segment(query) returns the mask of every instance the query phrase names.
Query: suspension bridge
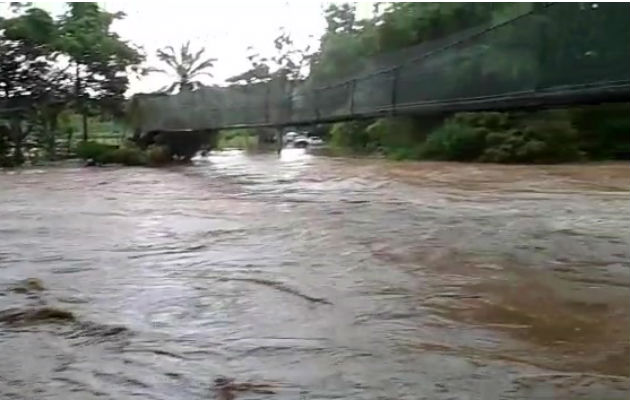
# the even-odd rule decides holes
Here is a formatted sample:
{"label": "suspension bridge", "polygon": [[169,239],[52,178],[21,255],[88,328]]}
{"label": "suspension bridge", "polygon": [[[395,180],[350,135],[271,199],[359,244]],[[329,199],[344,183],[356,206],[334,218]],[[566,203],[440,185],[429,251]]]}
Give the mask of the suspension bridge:
{"label": "suspension bridge", "polygon": [[140,131],[173,130],[216,130],[229,128],[294,126],[397,115],[412,115],[468,111],[546,108],[597,103],[630,101],[630,3],[553,3],[536,6],[530,11],[501,22],[471,29],[451,36],[378,57],[355,75],[327,84],[312,82],[290,82],[282,77],[266,82],[226,87],[208,87],[175,95],[137,95],[133,100]]}

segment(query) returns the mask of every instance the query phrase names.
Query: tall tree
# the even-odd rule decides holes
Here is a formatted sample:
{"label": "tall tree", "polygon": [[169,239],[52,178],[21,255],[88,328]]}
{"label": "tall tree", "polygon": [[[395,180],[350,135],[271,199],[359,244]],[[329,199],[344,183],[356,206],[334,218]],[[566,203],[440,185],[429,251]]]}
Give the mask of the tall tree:
{"label": "tall tree", "polygon": [[193,90],[203,85],[198,79],[202,75],[213,77],[208,70],[213,68],[216,58],[202,58],[205,51],[204,47],[194,53],[190,48],[190,42],[181,45],[178,53],[171,45],[157,51],[157,55],[160,60],[167,64],[172,71],[168,71],[161,69],[155,69],[156,72],[169,73],[175,72],[176,81],[160,90],[169,93],[173,93],[177,91]]}
{"label": "tall tree", "polygon": [[296,82],[306,77],[309,63],[314,54],[309,44],[304,47],[298,47],[294,42],[290,34],[281,29],[279,35],[273,40],[275,53],[268,57],[261,57],[260,54],[254,52],[252,47],[247,48],[250,53],[247,58],[251,65],[250,69],[240,74],[234,76],[227,79],[228,82],[242,82],[247,84],[268,81],[280,75],[285,75],[289,82]]}
{"label": "tall tree", "polygon": [[244,72],[226,79],[227,82],[234,83],[242,83],[249,84],[268,81],[271,77],[269,63],[269,59],[265,57],[261,57],[259,53],[255,52],[253,47],[249,46],[247,49],[249,53],[247,56],[248,61],[251,65],[250,69]]}
{"label": "tall tree", "polygon": [[128,82],[128,70],[138,65],[144,59],[139,51],[123,40],[115,33],[111,31],[111,25],[113,21],[124,17],[124,13],[110,13],[101,9],[97,3],[69,3],[67,13],[60,18],[59,25],[59,39],[56,44],[58,49],[69,58],[74,67],[74,82],[75,108],[82,116],[83,140],[87,140],[88,136],[87,116],[90,110],[90,105],[97,105],[113,112],[121,111]]}
{"label": "tall tree", "polygon": [[[0,109],[4,108],[7,112],[4,117],[5,147],[8,140],[12,147],[12,164],[19,164],[23,161],[22,150],[23,142],[38,124],[39,117],[45,116],[46,123],[42,126],[50,138],[49,123],[57,116],[52,110],[57,110],[66,102],[69,85],[68,76],[54,61],[54,41],[56,37],[56,28],[53,20],[47,12],[38,8],[29,8],[19,15],[0,21]],[[23,8],[18,8],[18,12],[23,12]]]}
{"label": "tall tree", "polygon": [[325,17],[327,24],[327,32],[332,33],[351,33],[355,32],[357,28],[355,24],[356,18],[356,8],[354,4],[344,3],[340,5],[332,4],[327,7],[325,11]]}

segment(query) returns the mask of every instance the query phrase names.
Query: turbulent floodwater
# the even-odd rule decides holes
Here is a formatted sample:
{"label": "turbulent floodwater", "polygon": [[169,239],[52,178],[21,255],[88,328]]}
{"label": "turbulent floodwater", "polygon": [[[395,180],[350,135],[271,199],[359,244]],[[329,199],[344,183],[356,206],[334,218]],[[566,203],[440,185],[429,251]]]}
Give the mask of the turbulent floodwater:
{"label": "turbulent floodwater", "polygon": [[60,168],[0,173],[0,399],[397,399],[628,399],[630,302],[628,167],[623,164],[556,166],[503,166],[427,163],[397,163],[312,157],[294,149],[278,159],[273,155],[247,156],[237,152],[216,154],[191,166],[171,169],[97,168]]}

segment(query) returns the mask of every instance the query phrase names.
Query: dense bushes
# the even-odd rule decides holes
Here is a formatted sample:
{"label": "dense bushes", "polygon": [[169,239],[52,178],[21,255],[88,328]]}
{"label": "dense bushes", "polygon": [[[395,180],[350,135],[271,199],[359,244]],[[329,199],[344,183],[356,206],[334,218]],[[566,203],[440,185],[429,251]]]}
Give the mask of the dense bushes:
{"label": "dense bushes", "polygon": [[0,168],[9,167],[13,167],[13,161],[10,156],[10,151],[11,147],[10,142],[10,137],[8,128],[0,124]]}
{"label": "dense bushes", "polygon": [[116,150],[116,146],[113,146],[91,141],[86,141],[78,144],[75,150],[78,157],[85,160],[93,160],[98,163],[105,163],[110,156],[110,154]]}
{"label": "dense bushes", "polygon": [[367,130],[369,123],[364,121],[351,121],[349,122],[337,123],[333,125],[330,132],[331,138],[331,145],[336,148],[342,150],[346,150],[357,153],[364,153],[373,152],[378,150],[378,143],[371,140]]}
{"label": "dense bushes", "polygon": [[382,154],[389,158],[398,160],[405,159],[413,159],[418,157],[422,139],[425,135],[420,134],[421,128],[415,119],[400,117],[398,118],[385,118],[377,120],[365,129],[371,143],[375,143]]}
{"label": "dense bushes", "polygon": [[600,106],[583,107],[575,108],[570,111],[571,119],[574,126],[578,131],[580,136],[580,150],[587,154],[589,158],[598,160],[609,159],[626,159],[630,158],[630,142],[628,133],[630,132],[630,105],[626,103],[612,104]]}
{"label": "dense bushes", "polygon": [[514,114],[493,112],[477,113],[460,113],[447,120],[444,125],[432,132],[425,143],[421,156],[425,158],[460,161],[475,161],[505,163],[520,162],[560,162],[576,160],[581,156],[577,146],[577,134],[565,112],[559,111],[549,111],[532,114]]}
{"label": "dense bushes", "polygon": [[505,129],[487,133],[485,150],[478,160],[488,162],[519,162],[548,163],[573,161],[583,157],[578,148],[578,136],[570,121],[563,111],[548,111],[526,116],[522,118],[516,118]]}
{"label": "dense bushes", "polygon": [[134,145],[129,143],[122,147],[118,148],[117,147],[89,141],[80,143],[76,148],[76,152],[79,157],[85,160],[92,160],[98,164],[120,164],[130,166],[142,166],[146,165],[153,166],[165,165],[173,159],[167,147],[155,145],[149,146],[145,151]]}
{"label": "dense bushes", "polygon": [[[423,118],[415,119],[398,117],[377,120],[371,123],[363,122],[347,122],[335,124],[331,131],[331,144],[335,147],[358,153],[379,153],[393,159],[427,159],[476,162],[515,163],[550,163],[589,159],[626,158],[630,156],[630,114],[627,104],[591,106],[568,110],[551,110],[532,112],[490,112],[458,113],[437,123]],[[437,125],[428,136],[424,132]]]}
{"label": "dense bushes", "polygon": [[227,148],[250,150],[258,146],[258,137],[253,130],[245,129],[234,129],[232,130],[224,130],[219,133],[217,148],[222,149],[229,149]]}
{"label": "dense bushes", "polygon": [[452,119],[447,120],[444,124],[429,135],[420,152],[420,156],[424,158],[449,160],[472,161],[477,159],[484,151],[487,128],[475,126],[471,121],[466,121],[467,117],[456,116]]}
{"label": "dense bushes", "polygon": [[110,151],[112,152],[105,153],[105,157],[102,163],[109,163],[120,164],[130,166],[142,166],[148,164],[148,160],[146,154],[140,149],[136,147],[131,146],[127,147],[127,146]]}

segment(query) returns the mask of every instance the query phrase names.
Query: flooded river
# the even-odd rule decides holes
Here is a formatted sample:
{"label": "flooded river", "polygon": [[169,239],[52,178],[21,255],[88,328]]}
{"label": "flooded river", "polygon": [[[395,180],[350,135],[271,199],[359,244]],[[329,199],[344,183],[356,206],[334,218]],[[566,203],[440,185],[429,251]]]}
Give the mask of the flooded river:
{"label": "flooded river", "polygon": [[238,152],[218,153],[191,166],[168,169],[116,168],[56,168],[0,173],[0,399],[154,399],[158,400],[210,399],[628,399],[630,369],[630,263],[629,168],[624,164],[545,166],[503,166],[437,163],[399,163],[314,157],[292,149],[278,159],[273,155],[247,156]]}

